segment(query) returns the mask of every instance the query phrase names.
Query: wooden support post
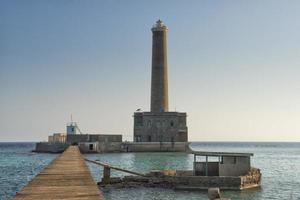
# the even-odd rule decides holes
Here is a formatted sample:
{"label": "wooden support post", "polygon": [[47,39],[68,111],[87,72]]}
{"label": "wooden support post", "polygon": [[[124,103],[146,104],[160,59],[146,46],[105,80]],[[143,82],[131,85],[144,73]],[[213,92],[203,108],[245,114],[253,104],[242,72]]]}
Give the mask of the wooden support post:
{"label": "wooden support post", "polygon": [[107,165],[105,165],[103,169],[103,183],[106,184],[110,184],[110,167]]}

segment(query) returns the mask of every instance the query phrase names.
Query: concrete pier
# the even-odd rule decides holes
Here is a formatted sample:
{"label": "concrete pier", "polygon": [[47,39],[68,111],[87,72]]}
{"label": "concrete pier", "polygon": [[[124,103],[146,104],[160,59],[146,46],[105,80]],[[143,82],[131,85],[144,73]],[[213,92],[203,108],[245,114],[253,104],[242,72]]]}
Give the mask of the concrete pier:
{"label": "concrete pier", "polygon": [[93,179],[87,166],[77,146],[70,146],[70,147],[49,164],[46,168],[35,177],[19,192],[16,195],[13,199],[18,200],[30,200],[41,199],[45,200],[52,199],[81,199],[96,200],[103,199],[102,195],[96,184]]}

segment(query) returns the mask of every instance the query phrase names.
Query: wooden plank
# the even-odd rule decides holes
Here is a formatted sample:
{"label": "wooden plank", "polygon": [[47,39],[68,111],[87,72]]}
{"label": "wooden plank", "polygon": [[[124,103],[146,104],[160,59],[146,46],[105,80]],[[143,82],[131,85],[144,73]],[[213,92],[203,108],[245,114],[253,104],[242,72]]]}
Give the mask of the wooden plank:
{"label": "wooden plank", "polygon": [[60,155],[54,160],[41,172],[35,177],[19,192],[16,195],[13,199],[18,200],[31,200],[40,199],[44,200],[53,199],[65,199],[100,200],[104,198],[101,193],[93,179],[88,168],[85,163],[84,159],[81,154],[77,146],[70,146],[65,152]]}
{"label": "wooden plank", "polygon": [[119,171],[125,172],[127,173],[136,175],[144,177],[148,177],[149,176],[141,173],[140,173],[125,169],[117,167],[104,163],[102,163],[100,162],[87,159],[84,159],[87,161],[95,164],[98,165],[112,169]]}

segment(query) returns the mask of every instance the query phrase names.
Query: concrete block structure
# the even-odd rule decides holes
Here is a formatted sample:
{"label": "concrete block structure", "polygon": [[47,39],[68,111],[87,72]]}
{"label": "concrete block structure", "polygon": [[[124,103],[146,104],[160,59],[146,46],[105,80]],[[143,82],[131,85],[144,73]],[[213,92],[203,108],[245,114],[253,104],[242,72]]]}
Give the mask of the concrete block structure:
{"label": "concrete block structure", "polygon": [[71,135],[67,135],[66,143],[71,145],[74,144],[95,142],[106,143],[118,142],[122,142],[122,135],[120,134],[108,135],[110,134],[75,134],[77,135],[69,134]]}
{"label": "concrete block structure", "polygon": [[[251,168],[250,157],[254,155],[251,153],[236,153],[216,152],[193,152],[194,156],[194,175],[199,176],[239,176],[246,175],[250,170]],[[198,156],[199,157],[205,158],[205,159],[201,161],[197,160]]]}
{"label": "concrete block structure", "polygon": [[163,112],[159,113],[151,112],[136,112],[134,115],[134,141],[137,142],[187,142],[188,138],[187,133],[186,117],[186,113],[172,112]]}
{"label": "concrete block structure", "polygon": [[124,152],[185,152],[189,150],[190,150],[188,144],[185,142],[123,142],[121,146],[121,151]]}
{"label": "concrete block structure", "polygon": [[177,112],[169,112],[168,85],[168,74],[167,51],[167,36],[168,28],[163,24],[161,20],[158,20],[151,30],[153,34],[152,41],[152,65],[151,88],[151,112],[134,112],[134,142],[188,142],[188,130],[186,122],[187,113]]}
{"label": "concrete block structure", "polygon": [[62,153],[69,145],[78,145],[82,153],[91,153],[114,152],[122,152],[122,138],[122,134],[116,134],[112,135],[108,134],[62,134],[54,134],[48,137],[48,142],[40,142],[36,144],[35,152]]}
{"label": "concrete block structure", "polygon": [[34,152],[45,153],[62,153],[69,145],[65,143],[55,142],[39,142],[35,144],[37,145],[36,146]]}
{"label": "concrete block structure", "polygon": [[[151,177],[147,182],[144,177],[134,176],[127,176],[122,179],[127,184],[131,182],[135,185],[138,183],[153,185],[153,179],[156,186],[171,188],[182,190],[206,190],[210,188],[218,188],[222,190],[243,190],[253,188],[261,187],[261,175],[260,169],[251,167],[250,162],[250,157],[254,155],[251,153],[242,153],[220,152],[210,152],[190,151],[191,154],[194,154],[193,170],[179,170],[175,169],[157,170],[153,170],[146,174],[146,176]],[[180,143],[178,142],[174,144]]]}
{"label": "concrete block structure", "polygon": [[115,152],[119,152],[121,151],[122,139],[122,135],[116,134],[112,135],[106,134],[80,134],[72,135],[74,134],[71,134],[67,135],[66,143],[70,145],[72,145],[76,144],[80,147],[81,152],[86,153]]}

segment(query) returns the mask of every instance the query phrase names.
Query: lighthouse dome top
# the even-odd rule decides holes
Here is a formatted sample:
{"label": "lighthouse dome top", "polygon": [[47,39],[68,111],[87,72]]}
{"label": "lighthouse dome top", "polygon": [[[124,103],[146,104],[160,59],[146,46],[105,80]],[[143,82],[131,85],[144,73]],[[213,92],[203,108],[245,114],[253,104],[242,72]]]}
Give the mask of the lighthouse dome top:
{"label": "lighthouse dome top", "polygon": [[153,26],[151,30],[154,31],[167,31],[168,29],[166,25],[159,19],[157,22],[156,20],[156,22]]}

